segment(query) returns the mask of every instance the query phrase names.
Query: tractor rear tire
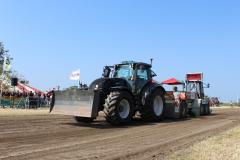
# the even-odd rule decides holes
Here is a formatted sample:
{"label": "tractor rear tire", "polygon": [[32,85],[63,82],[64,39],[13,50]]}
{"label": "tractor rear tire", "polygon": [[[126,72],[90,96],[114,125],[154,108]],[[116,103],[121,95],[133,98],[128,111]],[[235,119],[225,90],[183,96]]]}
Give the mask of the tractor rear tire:
{"label": "tractor rear tire", "polygon": [[164,93],[162,91],[158,89],[159,90],[154,91],[150,97],[148,104],[144,105],[142,109],[140,110],[140,114],[143,119],[150,120],[162,120],[164,118],[165,106],[165,102]]}
{"label": "tractor rear tire", "polygon": [[206,115],[205,114],[205,107],[202,103],[200,106],[200,116]]}
{"label": "tractor rear tire", "polygon": [[74,117],[75,121],[76,121],[80,123],[82,122],[85,123],[90,123],[94,121],[94,119],[93,118],[83,117],[76,116]]}
{"label": "tractor rear tire", "polygon": [[207,103],[206,108],[205,112],[206,110],[206,115],[210,115],[211,113],[210,109],[210,105],[208,104]]}
{"label": "tractor rear tire", "polygon": [[121,125],[126,124],[130,122],[132,118],[134,113],[133,112],[134,105],[133,104],[133,97],[129,92],[120,90],[118,91],[114,91],[110,93],[107,97],[105,101],[104,108],[105,117],[107,122],[108,122],[112,125]]}
{"label": "tractor rear tire", "polygon": [[191,110],[193,109],[192,108],[188,109],[188,115],[192,117],[196,117],[195,113]]}

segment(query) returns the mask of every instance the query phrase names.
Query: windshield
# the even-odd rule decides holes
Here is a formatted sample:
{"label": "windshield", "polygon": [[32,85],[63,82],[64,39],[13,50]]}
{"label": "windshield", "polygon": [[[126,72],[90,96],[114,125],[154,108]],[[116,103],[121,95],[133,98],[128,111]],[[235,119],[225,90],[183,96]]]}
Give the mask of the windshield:
{"label": "windshield", "polygon": [[186,88],[187,92],[191,92],[196,91],[196,84],[194,83],[187,83],[187,84]]}
{"label": "windshield", "polygon": [[197,93],[199,97],[204,97],[204,93],[202,85],[202,82],[188,82],[187,86],[186,86],[187,88],[187,92],[196,92]]}
{"label": "windshield", "polygon": [[137,67],[137,78],[144,80],[148,80],[148,69],[145,68],[145,66],[141,65]]}
{"label": "windshield", "polygon": [[129,65],[122,65],[118,67],[117,67],[115,72],[114,75],[115,78],[123,78],[127,79],[131,77],[132,73],[131,75],[131,69]]}

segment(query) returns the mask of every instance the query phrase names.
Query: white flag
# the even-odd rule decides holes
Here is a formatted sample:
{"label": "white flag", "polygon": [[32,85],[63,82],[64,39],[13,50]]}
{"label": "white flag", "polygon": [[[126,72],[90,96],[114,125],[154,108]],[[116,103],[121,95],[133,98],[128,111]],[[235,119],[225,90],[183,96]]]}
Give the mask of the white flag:
{"label": "white flag", "polygon": [[70,80],[80,80],[80,68],[79,70],[73,71],[70,76]]}

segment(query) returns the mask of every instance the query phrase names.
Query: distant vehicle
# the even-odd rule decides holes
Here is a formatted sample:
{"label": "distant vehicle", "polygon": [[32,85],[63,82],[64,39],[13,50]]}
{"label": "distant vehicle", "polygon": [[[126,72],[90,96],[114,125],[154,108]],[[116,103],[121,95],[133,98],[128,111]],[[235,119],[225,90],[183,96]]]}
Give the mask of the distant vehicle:
{"label": "distant vehicle", "polygon": [[217,97],[213,97],[211,98],[210,99],[210,103],[209,101],[210,105],[211,106],[219,106],[220,104],[220,102],[218,98]]}
{"label": "distant vehicle", "polygon": [[[184,113],[185,116],[185,110],[189,115],[196,116],[204,115],[208,115],[211,113],[210,106],[211,102],[209,98],[205,96],[204,89],[204,88],[208,88],[210,87],[209,83],[207,86],[203,82],[203,73],[188,73],[190,74],[186,74],[186,79],[184,83],[184,81],[180,81],[174,78],[172,78],[162,82],[162,84],[172,85],[176,87],[177,86],[181,86],[179,87],[183,89],[182,90],[174,91],[167,91],[165,97],[171,97],[175,97],[175,101],[176,105],[175,112],[178,111],[177,107],[179,106],[179,113],[180,115]],[[167,115],[167,116],[171,115],[172,111],[169,111]],[[172,108],[168,107],[167,107],[168,110]],[[167,101],[168,98],[166,98],[166,103]],[[185,104],[183,106],[182,103],[183,103]],[[187,105],[187,108],[184,107]],[[181,104],[181,105],[177,105],[177,104]]]}
{"label": "distant vehicle", "polygon": [[203,115],[207,115],[211,114],[210,105],[210,101],[208,97],[206,97],[204,92],[204,88],[208,88],[211,86],[208,84],[204,86],[203,79],[203,73],[190,73],[186,75],[186,89],[188,100],[188,106],[190,113],[196,116]]}

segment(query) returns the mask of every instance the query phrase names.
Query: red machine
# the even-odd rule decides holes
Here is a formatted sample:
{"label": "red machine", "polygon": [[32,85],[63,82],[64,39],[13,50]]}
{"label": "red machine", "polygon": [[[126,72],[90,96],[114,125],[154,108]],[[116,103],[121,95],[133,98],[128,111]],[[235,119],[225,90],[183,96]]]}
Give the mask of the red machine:
{"label": "red machine", "polygon": [[[167,91],[165,95],[166,104],[165,117],[178,118],[186,118],[188,114],[188,109],[186,92],[184,90],[185,83],[174,78],[172,78],[162,82],[162,84],[174,86],[173,91]],[[182,88],[181,92],[177,87]]]}
{"label": "red machine", "polygon": [[200,115],[208,115],[212,112],[210,110],[209,99],[205,96],[204,89],[205,88],[209,88],[210,86],[209,84],[205,85],[203,82],[203,73],[190,73],[186,75],[186,89],[188,100],[189,105],[189,109],[191,112],[193,114],[197,116]]}
{"label": "red machine", "polygon": [[210,110],[209,99],[205,96],[204,92],[204,88],[208,88],[209,88],[209,84],[205,87],[204,87],[203,78],[203,74],[201,73],[188,73],[190,74],[186,74],[186,80],[185,82],[177,80],[178,79],[173,78],[163,81],[162,84],[175,86],[175,87],[179,86],[183,86],[181,91],[179,90],[167,91],[165,96],[166,102],[166,115],[173,115],[180,118],[184,117],[188,114],[196,116],[203,115],[208,115],[212,112]]}

